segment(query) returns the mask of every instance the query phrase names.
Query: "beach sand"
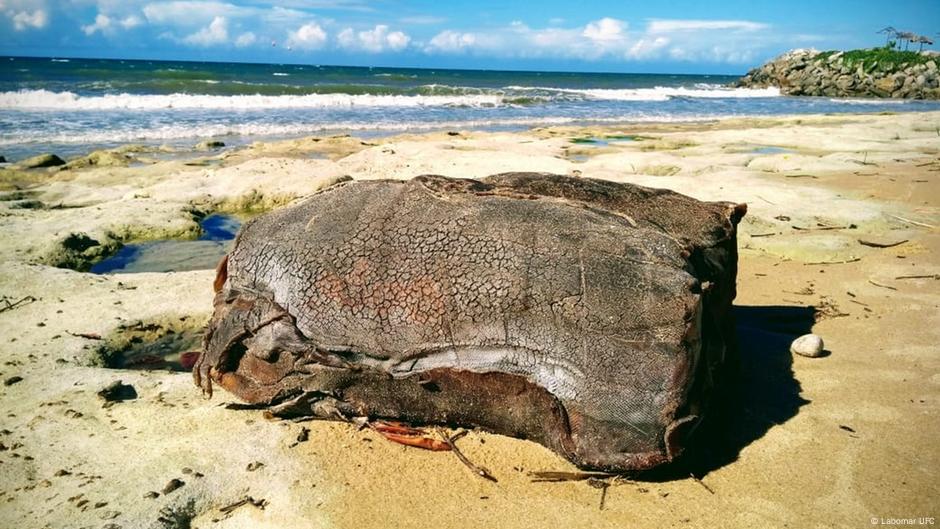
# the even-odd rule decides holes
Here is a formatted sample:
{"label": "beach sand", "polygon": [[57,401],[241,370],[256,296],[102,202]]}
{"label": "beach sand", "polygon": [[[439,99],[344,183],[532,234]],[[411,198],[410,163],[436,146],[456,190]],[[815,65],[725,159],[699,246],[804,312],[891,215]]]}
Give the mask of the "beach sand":
{"label": "beach sand", "polygon": [[[940,112],[725,120],[711,123],[655,124],[609,128],[553,128],[514,133],[460,131],[365,140],[349,137],[309,138],[206,153],[197,159],[151,160],[141,151],[128,167],[95,165],[73,170],[2,171],[0,181],[0,297],[0,396],[0,525],[7,527],[328,527],[346,528],[433,527],[869,527],[898,518],[940,517],[940,450],[940,258]],[[451,454],[403,447],[344,423],[268,421],[261,410],[241,409],[222,391],[207,401],[184,372],[109,369],[102,354],[137,335],[196,332],[211,314],[212,270],[101,276],[53,267],[48,263],[84,263],[94,252],[128,240],[195,236],[200,214],[261,211],[304,197],[340,179],[407,178],[426,173],[475,178],[504,171],[544,171],[669,188],[701,199],[747,202],[749,211],[740,227],[737,314],[743,361],[743,382],[736,411],[686,463],[640,480],[612,480],[606,490],[587,482],[533,483],[529,471],[576,469],[538,444],[474,431],[457,443],[470,460],[491,470],[498,484],[476,477]],[[797,335],[812,331],[823,337],[829,354],[821,358],[792,357],[787,346]],[[95,393],[117,379],[134,386],[137,397],[107,406]],[[98,241],[98,248],[75,243],[72,232]],[[184,482],[175,491],[160,492],[174,478]]]}

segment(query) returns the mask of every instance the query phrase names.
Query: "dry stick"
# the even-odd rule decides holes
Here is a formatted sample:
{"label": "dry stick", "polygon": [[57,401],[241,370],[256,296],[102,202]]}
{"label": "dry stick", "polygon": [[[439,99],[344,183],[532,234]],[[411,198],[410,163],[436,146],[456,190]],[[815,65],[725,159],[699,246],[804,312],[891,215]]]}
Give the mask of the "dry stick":
{"label": "dry stick", "polygon": [[92,340],[102,340],[102,337],[96,333],[76,333],[69,331],[65,331],[69,334],[73,336],[87,339]]}
{"label": "dry stick", "polygon": [[599,510],[603,510],[604,508],[607,493],[607,489],[612,485],[609,482],[593,478],[588,480],[588,484],[593,487],[601,490],[601,494],[599,506]]}
{"label": "dry stick", "polygon": [[803,231],[821,231],[832,230],[851,229],[851,226],[830,226],[808,227],[803,227],[795,225],[791,225],[792,229]]}
{"label": "dry stick", "polygon": [[[477,475],[492,482],[497,483],[498,481],[488,470],[473,463],[458,449],[454,441],[455,439],[448,436],[441,428],[436,428],[437,432],[444,442],[450,446],[451,450],[461,462]],[[455,438],[459,438],[461,436],[454,436]]]}
{"label": "dry stick", "polygon": [[898,276],[893,279],[899,280],[908,279],[940,279],[940,274],[929,274],[927,275],[910,275]]}
{"label": "dry stick", "polygon": [[4,312],[8,310],[12,310],[18,308],[22,304],[36,302],[37,298],[30,296],[25,296],[19,300],[12,303],[6,299],[1,300],[7,305],[0,308],[0,312]]}
{"label": "dry stick", "polygon": [[246,496],[241,499],[233,503],[219,509],[220,512],[224,514],[228,514],[243,505],[250,504],[263,511],[267,503],[265,499],[257,500],[250,496]]}
{"label": "dry stick", "polygon": [[777,233],[773,232],[771,233],[753,234],[749,235],[753,238],[762,237],[767,237],[777,235]]}
{"label": "dry stick", "polygon": [[581,481],[591,479],[602,479],[614,477],[614,474],[602,472],[578,472],[556,471],[531,471],[528,476],[536,478],[531,482],[552,482]]}
{"label": "dry stick", "polygon": [[839,261],[817,262],[804,263],[806,265],[821,265],[844,264],[856,262],[861,261],[861,258],[854,258],[849,260]]}
{"label": "dry stick", "polygon": [[899,290],[896,288],[891,286],[878,283],[871,279],[869,279],[868,282],[873,285],[876,286],[896,291]]}
{"label": "dry stick", "polygon": [[715,494],[714,490],[712,489],[701,480],[697,477],[694,474],[690,473],[690,478],[699,484],[712,494]]}
{"label": "dry stick", "polygon": [[896,215],[888,214],[888,216],[907,223],[914,225],[933,229],[937,227],[936,226],[904,218]]}
{"label": "dry stick", "polygon": [[813,175],[807,174],[795,174],[793,175],[783,175],[787,178],[799,178],[806,177],[816,179],[819,177]]}
{"label": "dry stick", "polygon": [[776,205],[775,203],[770,201],[763,197],[759,195],[756,195],[756,197],[772,205]]}
{"label": "dry stick", "polygon": [[873,241],[869,241],[861,239],[858,239],[858,242],[863,245],[866,246],[878,248],[889,248],[897,246],[905,243],[909,241],[907,239],[896,242],[888,243],[881,243]]}

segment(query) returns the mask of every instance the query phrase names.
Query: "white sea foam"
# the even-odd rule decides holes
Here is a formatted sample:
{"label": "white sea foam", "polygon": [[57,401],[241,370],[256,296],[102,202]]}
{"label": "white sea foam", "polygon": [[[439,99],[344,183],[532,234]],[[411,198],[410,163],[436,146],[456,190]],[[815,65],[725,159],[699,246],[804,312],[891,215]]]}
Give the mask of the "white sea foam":
{"label": "white sea foam", "polygon": [[19,131],[15,134],[0,135],[0,147],[33,143],[50,144],[114,144],[134,142],[172,142],[177,140],[229,136],[268,137],[293,137],[339,131],[357,131],[387,133],[439,130],[505,128],[563,125],[576,123],[690,122],[712,120],[714,116],[623,115],[599,118],[548,116],[539,117],[441,121],[345,121],[314,123],[296,123],[292,124],[249,122],[238,124],[167,125],[143,128],[113,129],[102,128],[49,134],[49,130]]}
{"label": "white sea foam", "polygon": [[552,92],[580,95],[592,100],[635,101],[664,101],[677,97],[700,98],[743,98],[776,97],[780,95],[779,89],[775,88],[756,89],[738,88],[729,88],[718,85],[698,84],[695,88],[677,87],[664,87],[625,89],[579,89],[548,87],[535,87],[513,86],[506,87],[506,90]]}
{"label": "white sea foam", "polygon": [[183,94],[157,95],[140,95],[124,94],[93,96],[80,96],[70,92],[55,92],[44,90],[20,90],[22,91],[0,93],[0,109],[51,110],[83,111],[88,110],[152,110],[175,109],[223,109],[240,110],[294,108],[413,107],[445,107],[449,106],[492,107],[504,105],[503,97],[495,94],[450,95],[417,95],[413,96],[397,95],[343,94],[342,93],[268,96],[264,95],[234,95],[230,96]]}
{"label": "white sea foam", "polygon": [[878,98],[866,99],[848,99],[830,98],[829,102],[858,105],[873,105],[896,104],[905,104],[911,100]]}

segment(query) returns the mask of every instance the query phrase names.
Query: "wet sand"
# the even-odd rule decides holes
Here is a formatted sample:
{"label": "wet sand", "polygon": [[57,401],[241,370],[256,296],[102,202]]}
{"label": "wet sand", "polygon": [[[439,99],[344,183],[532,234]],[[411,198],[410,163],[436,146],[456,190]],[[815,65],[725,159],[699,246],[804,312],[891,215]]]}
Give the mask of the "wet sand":
{"label": "wet sand", "polygon": [[[93,166],[67,170],[2,171],[0,179],[0,303],[0,525],[20,527],[428,527],[867,527],[901,518],[939,517],[940,351],[940,113],[820,116],[605,128],[555,128],[516,133],[458,131],[363,141],[352,137],[310,138],[207,153],[202,160],[148,160],[143,152],[123,166]],[[107,368],[121,348],[178,333],[197,333],[211,311],[213,271],[95,275],[49,265],[86,266],[101,253],[131,241],[198,237],[200,217],[214,212],[253,214],[297,200],[343,178],[407,178],[427,173],[474,178],[503,171],[543,171],[665,187],[703,199],[747,202],[750,210],[741,225],[737,309],[743,381],[734,415],[719,426],[685,463],[639,480],[612,480],[606,492],[587,482],[533,483],[530,470],[576,470],[560,457],[534,443],[473,431],[457,443],[469,459],[491,470],[498,484],[476,477],[451,454],[428,452],[389,443],[373,432],[340,423],[267,421],[260,410],[243,409],[224,392],[204,400],[186,372]],[[790,340],[811,330],[824,338],[828,355],[820,359],[790,355]],[[116,379],[135,387],[136,398],[108,404],[95,394]],[[173,478],[184,483],[173,491],[161,492]]]}

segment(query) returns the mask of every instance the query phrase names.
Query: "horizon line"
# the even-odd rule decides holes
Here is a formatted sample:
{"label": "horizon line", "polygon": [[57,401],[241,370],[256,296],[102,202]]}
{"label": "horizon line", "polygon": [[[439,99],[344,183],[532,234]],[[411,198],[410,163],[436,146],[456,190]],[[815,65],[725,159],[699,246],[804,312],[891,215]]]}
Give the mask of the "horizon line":
{"label": "horizon line", "polygon": [[647,72],[570,70],[540,69],[468,68],[413,66],[390,66],[326,64],[283,62],[207,60],[179,59],[130,58],[35,55],[0,55],[0,58],[11,59],[103,60],[108,61],[163,62],[214,64],[276,65],[287,66],[304,66],[338,68],[391,69],[425,70],[430,71],[485,71],[511,73],[547,73],[562,74],[571,73],[601,75],[667,75],[693,77],[713,76],[728,77],[740,77],[746,74],[751,68],[747,68],[743,73],[728,74],[724,73],[707,73]]}

